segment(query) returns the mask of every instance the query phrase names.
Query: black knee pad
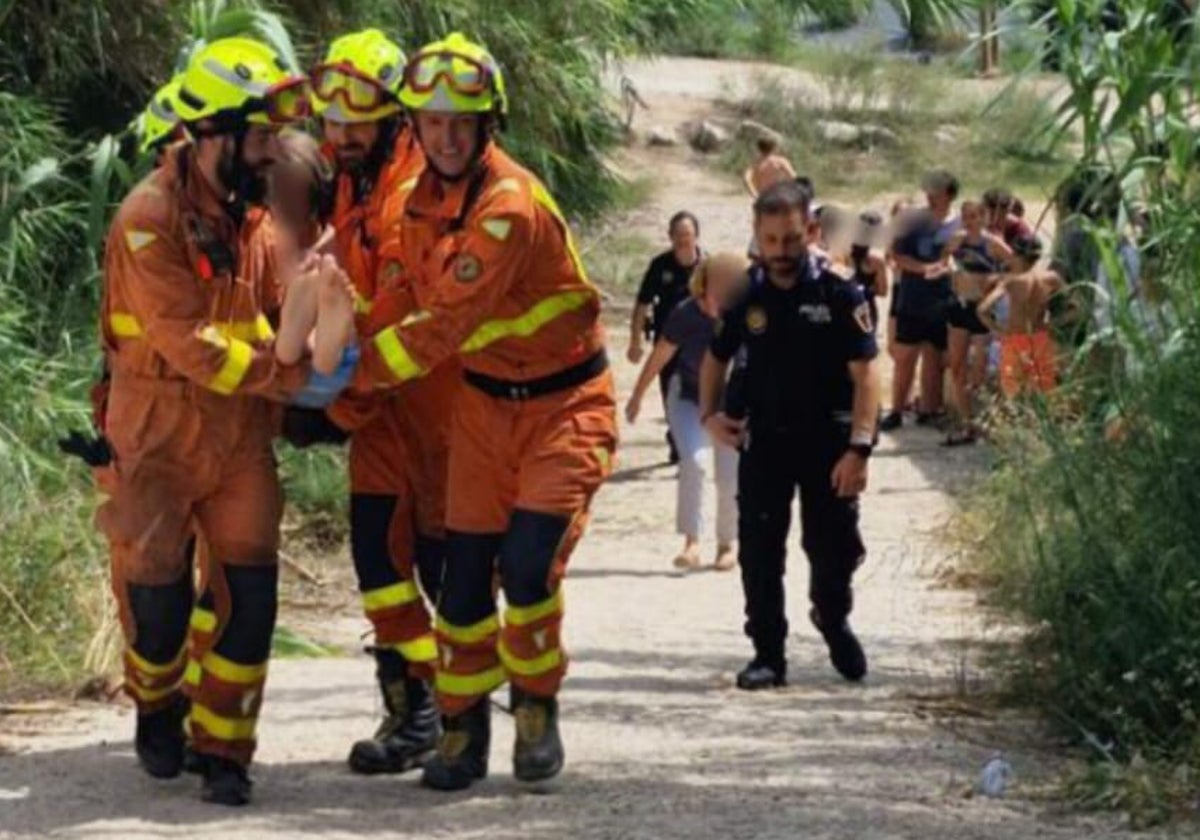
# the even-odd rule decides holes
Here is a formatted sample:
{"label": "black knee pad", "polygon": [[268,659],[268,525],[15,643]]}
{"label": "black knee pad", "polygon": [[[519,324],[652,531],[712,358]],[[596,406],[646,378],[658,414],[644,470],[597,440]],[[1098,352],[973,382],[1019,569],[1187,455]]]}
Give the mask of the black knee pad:
{"label": "black knee pad", "polygon": [[418,534],[415,539],[414,558],[420,584],[429,600],[435,604],[439,601],[446,561],[446,540],[442,538],[434,538]]}
{"label": "black knee pad", "polygon": [[496,564],[496,559],[503,537],[498,534],[469,534],[450,531],[446,539],[446,569],[437,606],[437,613],[451,623],[460,626],[470,626],[484,619],[495,611],[495,602],[492,590],[492,582]]}
{"label": "black knee pad", "polygon": [[277,566],[253,567],[241,567],[225,565],[222,569],[230,595],[230,616],[214,649],[217,653],[234,662],[244,664],[258,664],[268,659],[276,619],[278,572]]}
{"label": "black knee pad", "polygon": [[552,564],[572,519],[568,516],[517,510],[511,515],[509,527],[500,550],[500,563],[501,579],[507,601],[512,606],[529,606],[545,600],[550,596],[548,580]]}
{"label": "black knee pad", "polygon": [[380,588],[396,583],[399,579],[392,565],[389,547],[389,538],[391,523],[397,504],[396,496],[380,495],[352,494],[350,501],[350,534],[352,558],[361,590],[366,591]]}
{"label": "black knee pad", "polygon": [[129,605],[136,627],[134,650],[143,658],[153,664],[166,664],[175,660],[184,645],[193,601],[193,589],[190,572],[173,583],[161,586],[148,586],[129,584],[127,588]]}

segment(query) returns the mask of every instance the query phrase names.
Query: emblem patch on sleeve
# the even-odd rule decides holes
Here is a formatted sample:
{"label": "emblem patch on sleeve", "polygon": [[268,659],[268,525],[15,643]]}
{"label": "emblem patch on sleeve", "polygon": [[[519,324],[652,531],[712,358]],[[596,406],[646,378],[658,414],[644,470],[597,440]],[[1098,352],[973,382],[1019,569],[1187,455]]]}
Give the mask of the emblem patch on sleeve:
{"label": "emblem patch on sleeve", "polygon": [[477,257],[472,254],[463,252],[457,256],[454,265],[454,275],[456,280],[461,283],[471,283],[478,279],[482,273],[483,267],[481,261]]}
{"label": "emblem patch on sleeve", "polygon": [[871,317],[869,305],[865,302],[858,305],[852,313],[855,323],[859,326],[863,333],[871,333],[874,327]]}

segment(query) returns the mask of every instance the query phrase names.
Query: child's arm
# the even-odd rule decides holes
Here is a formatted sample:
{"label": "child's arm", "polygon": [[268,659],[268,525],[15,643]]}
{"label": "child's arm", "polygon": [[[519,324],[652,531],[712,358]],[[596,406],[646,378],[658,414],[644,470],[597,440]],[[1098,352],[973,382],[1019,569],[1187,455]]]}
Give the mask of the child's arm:
{"label": "child's arm", "polygon": [[640,412],[641,402],[647,389],[676,354],[679,346],[663,338],[657,341],[651,354],[644,364],[626,407],[626,418],[631,423],[635,422],[637,417]]}

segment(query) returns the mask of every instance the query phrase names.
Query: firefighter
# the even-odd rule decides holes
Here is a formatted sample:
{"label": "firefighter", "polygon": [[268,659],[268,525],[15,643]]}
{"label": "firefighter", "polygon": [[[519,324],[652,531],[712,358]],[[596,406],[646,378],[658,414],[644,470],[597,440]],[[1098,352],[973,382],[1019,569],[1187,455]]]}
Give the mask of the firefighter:
{"label": "firefighter", "polygon": [[[373,625],[376,671],[386,713],[374,736],[354,743],[348,759],[351,770],[365,774],[403,772],[418,766],[433,752],[439,732],[438,717],[429,682],[437,649],[421,589],[435,600],[443,568],[442,523],[419,518],[428,507],[440,507],[444,489],[445,418],[435,427],[411,421],[424,395],[365,391],[349,393],[328,409],[328,419],[350,437],[351,549],[365,613]],[[371,306],[380,285],[389,279],[379,269],[385,201],[419,173],[425,163],[396,97],[403,80],[406,58],[400,48],[375,28],[336,38],[312,75],[314,112],[320,118],[326,149],[337,166],[332,211],[336,251],[355,288],[358,332],[370,330]],[[441,473],[425,477],[421,469],[431,452],[442,452]],[[402,204],[388,211],[401,214]]]}
{"label": "firefighter", "polygon": [[[277,128],[307,114],[308,95],[305,77],[289,74],[274,51],[251,39],[231,38],[212,42],[198,52],[181,78],[174,108],[193,141],[170,147],[163,162],[123,202],[111,226],[106,245],[100,332],[112,384],[103,419],[113,458],[99,473],[108,495],[96,518],[110,545],[113,588],[125,633],[126,689],[137,703],[136,753],[145,771],[158,779],[178,776],[184,765],[184,716],[207,801],[236,806],[249,801],[250,783],[246,770],[252,756],[276,608],[277,556],[282,500],[271,444],[275,423],[272,402],[293,399],[312,406],[330,402],[354,367],[348,356],[335,378],[316,377],[306,363],[284,368],[276,362],[262,298],[272,267],[270,238],[262,225],[244,225],[247,207],[262,196],[264,171],[278,154]],[[194,599],[190,543],[194,533],[202,539],[209,559],[199,600]]]}
{"label": "firefighter", "polygon": [[[392,272],[417,277],[430,294],[419,310],[379,330],[363,347],[356,380],[387,388],[415,380],[461,352],[464,371],[451,419],[447,512],[447,565],[435,626],[439,652],[435,683],[443,730],[436,757],[424,766],[423,784],[441,790],[463,789],[486,776],[490,738],[489,695],[508,680],[517,724],[514,769],[518,781],[539,782],[557,775],[564,763],[556,698],[567,666],[560,635],[564,608],[561,581],[568,559],[584,530],[591,498],[609,472],[616,444],[615,401],[599,318],[600,295],[588,281],[565,220],[546,188],[492,140],[508,109],[500,68],[485,48],[456,33],[421,50],[410,62],[401,95],[428,163],[407,199],[403,223],[403,251]],[[492,587],[497,576],[507,604],[502,626]]]}

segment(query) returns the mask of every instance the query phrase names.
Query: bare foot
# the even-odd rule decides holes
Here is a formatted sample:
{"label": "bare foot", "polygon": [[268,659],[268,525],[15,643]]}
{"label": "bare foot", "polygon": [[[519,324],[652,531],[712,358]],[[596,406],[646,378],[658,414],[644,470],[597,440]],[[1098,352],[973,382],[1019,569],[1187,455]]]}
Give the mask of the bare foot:
{"label": "bare foot", "polygon": [[282,364],[289,365],[297,363],[305,353],[309,335],[317,319],[319,271],[314,269],[293,277],[286,287],[280,315],[280,325],[275,342],[276,357]]}
{"label": "bare foot", "polygon": [[340,363],[343,351],[355,340],[354,302],[345,273],[334,265],[328,270],[324,264],[324,260],[317,294],[318,306],[313,342],[313,367],[318,372],[327,375],[333,373]]}
{"label": "bare foot", "polygon": [[736,551],[734,547],[730,545],[721,545],[718,550],[714,565],[716,570],[721,571],[728,571],[733,569],[736,565]]}
{"label": "bare foot", "polygon": [[691,570],[699,568],[701,564],[700,551],[698,542],[693,542],[689,540],[685,545],[684,549],[673,561],[676,568],[687,570]]}

